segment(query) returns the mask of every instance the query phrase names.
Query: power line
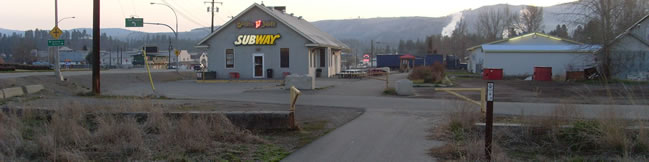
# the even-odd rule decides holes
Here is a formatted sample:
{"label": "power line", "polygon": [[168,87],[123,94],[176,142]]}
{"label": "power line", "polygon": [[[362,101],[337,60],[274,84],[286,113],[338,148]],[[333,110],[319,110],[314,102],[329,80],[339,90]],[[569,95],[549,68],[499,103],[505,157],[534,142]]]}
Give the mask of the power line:
{"label": "power line", "polygon": [[203,3],[211,3],[211,8],[212,9],[207,11],[209,12],[211,11],[211,18],[212,16],[211,21],[211,33],[214,32],[214,17],[215,11],[218,12],[218,8],[215,9],[214,4],[217,3],[221,4],[222,6],[223,2],[216,2],[213,0],[211,2],[207,1]]}
{"label": "power line", "polygon": [[165,0],[162,0],[162,2],[168,5],[179,13],[180,15],[196,25],[202,26],[203,27],[207,27],[207,26],[202,24],[198,21],[197,21],[190,16],[189,16],[180,10],[178,10],[178,8],[173,5],[169,3]]}

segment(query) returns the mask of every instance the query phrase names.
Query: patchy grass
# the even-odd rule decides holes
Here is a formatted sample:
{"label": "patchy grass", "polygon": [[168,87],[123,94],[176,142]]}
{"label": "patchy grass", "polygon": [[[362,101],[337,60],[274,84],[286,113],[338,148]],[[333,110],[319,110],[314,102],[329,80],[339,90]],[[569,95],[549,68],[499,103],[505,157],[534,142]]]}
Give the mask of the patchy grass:
{"label": "patchy grass", "polygon": [[[21,116],[11,113],[0,113],[0,157],[6,160],[29,161],[114,161],[153,160],[220,161],[233,152],[238,152],[232,160],[239,159],[243,161],[270,160],[278,160],[289,154],[282,148],[278,148],[248,131],[232,125],[228,119],[223,116],[195,117],[184,116],[179,118],[173,118],[162,115],[161,111],[151,113],[150,119],[139,123],[135,118],[111,115],[95,110],[90,110],[80,105],[62,105],[61,110],[54,112],[49,119],[43,114],[27,111]],[[261,148],[256,150],[241,150],[249,147]],[[87,115],[94,114],[92,118]],[[263,156],[257,157],[261,152]]]}
{"label": "patchy grass", "polygon": [[383,94],[386,95],[397,95],[396,89],[394,88],[386,88],[385,90],[384,88]]}
{"label": "patchy grass", "polygon": [[278,146],[270,144],[266,144],[258,147],[253,157],[258,160],[272,162],[277,162],[279,161],[290,154],[289,152],[288,152],[284,149]]}
{"label": "patchy grass", "polygon": [[[646,121],[633,121],[623,120],[613,111],[600,114],[597,119],[585,119],[576,109],[574,105],[561,104],[548,117],[526,116],[513,117],[499,120],[504,121],[521,123],[522,127],[500,128],[496,127],[493,134],[494,144],[494,152],[493,156],[499,158],[495,161],[574,161],[614,161],[624,159],[621,161],[634,161],[648,158],[649,152],[649,138]],[[448,119],[444,122],[434,127],[432,138],[448,141],[444,146],[431,149],[431,155],[447,160],[476,161],[482,161],[481,157],[475,154],[484,154],[484,152],[476,151],[474,147],[484,148],[480,144],[484,138],[482,130],[472,124],[483,119],[481,114],[469,111],[465,111],[459,106],[459,110],[446,115]],[[627,127],[640,125],[639,129],[627,129]]]}

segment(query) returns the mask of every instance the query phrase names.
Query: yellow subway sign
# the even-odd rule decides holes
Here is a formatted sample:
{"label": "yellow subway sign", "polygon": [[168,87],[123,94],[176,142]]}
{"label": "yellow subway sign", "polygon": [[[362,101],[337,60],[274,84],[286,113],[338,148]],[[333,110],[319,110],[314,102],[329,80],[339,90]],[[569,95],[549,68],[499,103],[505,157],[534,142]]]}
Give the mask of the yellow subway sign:
{"label": "yellow subway sign", "polygon": [[234,43],[234,45],[238,45],[236,46],[243,45],[274,45],[276,40],[280,38],[280,34],[263,34],[261,35],[239,35]]}

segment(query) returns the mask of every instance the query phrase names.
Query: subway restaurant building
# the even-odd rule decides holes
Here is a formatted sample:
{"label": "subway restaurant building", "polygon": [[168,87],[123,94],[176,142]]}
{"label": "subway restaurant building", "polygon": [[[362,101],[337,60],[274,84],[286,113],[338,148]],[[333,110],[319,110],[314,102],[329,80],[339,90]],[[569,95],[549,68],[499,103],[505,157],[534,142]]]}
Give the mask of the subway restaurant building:
{"label": "subway restaurant building", "polygon": [[253,4],[242,12],[206,37],[198,43],[197,47],[206,49],[209,58],[208,71],[216,71],[218,79],[235,79],[231,77],[238,76],[242,79],[257,79],[268,78],[281,79],[287,74],[295,74],[325,77],[330,77],[340,72],[341,64],[341,51],[349,47],[326,33],[321,31],[301,17],[291,15],[285,12],[286,7],[269,7],[257,4]]}

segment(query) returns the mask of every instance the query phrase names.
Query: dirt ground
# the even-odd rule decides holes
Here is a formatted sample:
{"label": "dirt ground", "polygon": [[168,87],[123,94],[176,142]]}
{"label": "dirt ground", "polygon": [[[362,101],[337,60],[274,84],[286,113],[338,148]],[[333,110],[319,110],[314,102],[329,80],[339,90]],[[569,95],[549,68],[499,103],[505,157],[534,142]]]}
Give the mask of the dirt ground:
{"label": "dirt ground", "polygon": [[[581,82],[534,81],[516,80],[495,80],[495,97],[496,101],[511,102],[554,103],[591,104],[622,104],[626,105],[633,104],[649,104],[649,84],[643,83],[615,83],[603,84],[595,81]],[[451,75],[455,84],[454,88],[470,88],[485,87],[488,81],[473,77],[455,77]],[[446,98],[453,99],[457,97],[444,92],[436,91],[431,87],[416,87],[415,92],[417,98]],[[480,92],[459,92],[475,100],[479,100]]]}
{"label": "dirt ground", "polygon": [[[175,99],[163,97],[105,96],[83,96],[90,91],[90,78],[88,74],[83,76],[70,76],[66,82],[57,82],[53,76],[39,76],[5,79],[0,79],[0,88],[36,84],[42,84],[47,88],[43,91],[35,94],[14,98],[0,102],[0,107],[19,108],[31,108],[50,109],[60,107],[56,105],[79,105],[83,107],[124,112],[131,111],[145,111],[156,109],[168,112],[197,111],[225,112],[230,111],[267,111],[288,110],[289,104],[272,104],[248,102],[242,102],[219,100],[205,100]],[[252,132],[257,135],[286,151],[274,152],[285,156],[303,146],[334,129],[354,119],[362,114],[365,110],[352,108],[313,106],[297,106],[296,113],[297,124],[302,129],[295,131]],[[141,84],[148,81],[146,74],[107,74],[102,76],[102,91],[131,84]],[[166,82],[193,78],[193,73],[181,73],[170,72],[166,73],[153,73],[154,81],[159,82]],[[245,159],[254,160],[255,152],[249,153],[244,153],[253,150],[246,149],[233,151],[238,152],[244,152],[241,157]]]}

